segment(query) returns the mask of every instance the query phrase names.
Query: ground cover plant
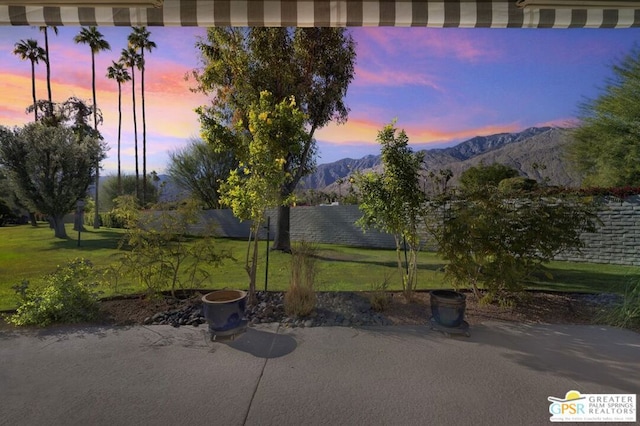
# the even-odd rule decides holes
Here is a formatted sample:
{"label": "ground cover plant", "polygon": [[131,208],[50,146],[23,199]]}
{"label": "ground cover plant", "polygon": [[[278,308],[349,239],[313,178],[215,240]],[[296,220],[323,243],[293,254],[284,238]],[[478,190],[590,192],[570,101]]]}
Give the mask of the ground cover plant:
{"label": "ground cover plant", "polygon": [[19,298],[19,305],[15,314],[7,316],[7,320],[14,325],[31,325],[46,326],[53,323],[74,323],[93,320],[98,317],[99,309],[97,288],[99,284],[92,269],[92,264],[87,260],[78,258],[58,267],[55,272],[43,277],[43,287],[35,289],[29,286],[29,282],[25,280],[14,288]]}
{"label": "ground cover plant", "polygon": [[[32,288],[40,287],[39,278],[55,271],[58,265],[62,265],[75,258],[82,257],[91,261],[95,270],[103,270],[116,261],[119,255],[118,244],[125,230],[111,229],[88,230],[81,233],[81,245],[77,245],[77,234],[71,231],[72,224],[67,224],[69,235],[75,237],[65,240],[53,239],[46,223],[41,223],[37,228],[26,226],[13,226],[0,228],[0,310],[15,309],[18,302],[13,286],[29,279]],[[396,250],[379,250],[319,244],[317,255],[317,273],[315,285],[317,291],[372,291],[372,284],[385,280],[389,282],[388,291],[401,291],[400,280],[396,273]],[[640,280],[640,268],[630,266],[553,261],[543,266],[544,270],[534,274],[526,288],[570,292],[612,292],[624,294],[629,279]],[[248,289],[248,282],[241,253],[246,250],[246,240],[216,239],[218,249],[229,250],[238,260],[226,260],[217,268],[212,268],[209,278],[201,284],[204,289],[220,289],[226,287]],[[447,288],[442,271],[445,263],[433,253],[426,252],[419,255],[417,290],[426,290],[434,288]],[[290,280],[290,255],[276,251],[269,254],[269,290],[286,291]],[[145,288],[123,279],[116,290],[111,286],[104,285],[97,288],[104,297],[116,294],[137,294],[145,292]],[[258,277],[264,277],[266,252],[262,250],[259,260]],[[264,283],[260,279],[257,284],[259,290]]]}

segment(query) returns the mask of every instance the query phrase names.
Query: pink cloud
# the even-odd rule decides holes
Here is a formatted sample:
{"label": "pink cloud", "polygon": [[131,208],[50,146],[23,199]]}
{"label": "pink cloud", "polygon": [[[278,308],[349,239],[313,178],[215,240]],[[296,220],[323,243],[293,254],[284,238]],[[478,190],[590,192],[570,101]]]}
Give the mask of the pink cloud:
{"label": "pink cloud", "polygon": [[416,85],[429,87],[436,90],[442,90],[435,82],[433,78],[425,74],[399,71],[388,69],[384,69],[377,71],[373,71],[367,70],[361,67],[356,67],[354,83],[356,85],[398,86]]}
{"label": "pink cloud", "polygon": [[563,118],[559,118],[543,122],[537,123],[532,126],[536,127],[556,127],[571,128],[575,127],[579,125],[579,120],[574,117],[567,117]]}
{"label": "pink cloud", "polygon": [[[397,127],[406,131],[411,144],[423,144],[448,142],[480,136],[517,131],[523,129],[520,123],[493,124],[477,127],[468,127],[464,129],[452,129],[429,125],[411,125],[407,126],[397,123]],[[317,132],[316,137],[317,139],[330,144],[339,145],[378,145],[376,140],[378,132],[388,122],[380,122],[364,119],[350,119],[346,124],[340,125],[332,123]]]}
{"label": "pink cloud", "polygon": [[381,48],[386,55],[397,55],[400,51],[407,55],[410,53],[412,57],[421,56],[455,57],[457,59],[472,62],[494,60],[502,55],[496,47],[495,40],[486,40],[477,30],[472,33],[457,29],[453,31],[442,29],[436,30],[420,28],[364,28],[356,30],[365,37],[359,38],[358,53],[378,55]]}

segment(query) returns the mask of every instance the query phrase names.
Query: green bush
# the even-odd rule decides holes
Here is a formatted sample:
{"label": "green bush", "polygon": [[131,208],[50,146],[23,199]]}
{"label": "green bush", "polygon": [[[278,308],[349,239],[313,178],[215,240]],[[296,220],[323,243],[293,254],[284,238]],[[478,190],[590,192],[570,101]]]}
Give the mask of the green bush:
{"label": "green bush", "polygon": [[59,266],[56,272],[43,277],[44,285],[39,288],[30,288],[28,280],[19,285],[13,286],[20,299],[16,314],[7,317],[8,322],[18,326],[31,325],[46,326],[53,323],[74,323],[93,320],[98,316],[99,310],[97,299],[99,294],[93,290],[98,284],[95,279],[91,263],[84,259],[74,259],[64,266]]}
{"label": "green bush", "polygon": [[610,309],[605,310],[596,317],[597,322],[602,322],[613,326],[627,328],[640,328],[640,278],[634,282],[630,280],[627,284],[622,302]]}
{"label": "green bush", "polygon": [[101,213],[99,214],[101,225],[108,228],[125,228],[125,224],[123,220],[116,215],[115,213],[111,212]]}

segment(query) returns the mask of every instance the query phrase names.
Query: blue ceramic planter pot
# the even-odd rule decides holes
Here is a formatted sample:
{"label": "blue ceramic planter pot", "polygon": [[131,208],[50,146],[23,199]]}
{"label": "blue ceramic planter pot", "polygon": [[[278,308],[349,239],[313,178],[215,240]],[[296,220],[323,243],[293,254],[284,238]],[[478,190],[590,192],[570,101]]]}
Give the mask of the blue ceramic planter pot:
{"label": "blue ceramic planter pot", "polygon": [[430,304],[433,319],[441,326],[454,328],[463,325],[466,305],[466,297],[464,294],[450,290],[435,290],[430,292]]}
{"label": "blue ceramic planter pot", "polygon": [[234,330],[239,329],[246,325],[246,321],[244,317],[248,294],[247,292],[239,290],[220,290],[208,293],[202,297],[203,307],[203,313],[208,322],[210,334],[217,335],[227,332],[233,332]]}

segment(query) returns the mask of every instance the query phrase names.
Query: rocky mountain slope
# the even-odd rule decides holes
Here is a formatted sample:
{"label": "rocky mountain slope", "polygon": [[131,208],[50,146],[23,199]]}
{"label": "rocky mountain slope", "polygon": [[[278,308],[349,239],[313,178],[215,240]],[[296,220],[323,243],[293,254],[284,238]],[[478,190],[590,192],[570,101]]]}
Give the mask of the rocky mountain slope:
{"label": "rocky mountain slope", "polygon": [[[551,185],[579,186],[580,178],[568,165],[564,153],[565,148],[570,141],[570,135],[568,129],[545,127],[533,127],[517,133],[505,133],[487,136],[478,136],[452,147],[425,151],[425,170],[436,172],[449,168],[453,173],[453,185],[460,174],[469,168],[481,164],[501,163],[517,169],[522,176],[546,182]],[[302,188],[320,190],[331,192],[344,192],[347,185],[338,179],[346,180],[347,176],[355,171],[381,171],[381,157],[371,155],[359,160],[347,159],[319,166],[317,171],[305,179]]]}

